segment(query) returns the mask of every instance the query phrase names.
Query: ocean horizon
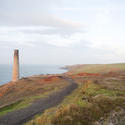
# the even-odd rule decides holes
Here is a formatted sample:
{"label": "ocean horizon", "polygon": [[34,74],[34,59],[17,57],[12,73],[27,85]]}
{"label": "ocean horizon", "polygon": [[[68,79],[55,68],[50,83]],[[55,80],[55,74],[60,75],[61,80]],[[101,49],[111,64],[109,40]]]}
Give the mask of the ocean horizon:
{"label": "ocean horizon", "polygon": [[[32,75],[47,74],[58,74],[66,72],[68,70],[61,69],[62,66],[56,65],[34,65],[28,64],[30,65],[26,64],[22,64],[21,66],[20,64],[20,78],[25,77],[32,76]],[[12,72],[13,66],[11,65],[6,65],[0,64],[0,85],[2,85],[11,81],[12,79]]]}

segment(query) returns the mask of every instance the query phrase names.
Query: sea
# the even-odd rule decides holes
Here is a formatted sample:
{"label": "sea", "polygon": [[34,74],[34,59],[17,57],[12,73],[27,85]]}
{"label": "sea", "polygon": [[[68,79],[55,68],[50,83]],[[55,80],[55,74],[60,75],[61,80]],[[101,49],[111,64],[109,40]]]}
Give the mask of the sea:
{"label": "sea", "polygon": [[[55,65],[20,65],[20,78],[25,77],[32,76],[32,75],[47,74],[58,74],[66,72],[66,70],[60,68],[63,66]],[[10,81],[11,81],[12,77],[12,65],[0,65],[0,85],[2,85]]]}

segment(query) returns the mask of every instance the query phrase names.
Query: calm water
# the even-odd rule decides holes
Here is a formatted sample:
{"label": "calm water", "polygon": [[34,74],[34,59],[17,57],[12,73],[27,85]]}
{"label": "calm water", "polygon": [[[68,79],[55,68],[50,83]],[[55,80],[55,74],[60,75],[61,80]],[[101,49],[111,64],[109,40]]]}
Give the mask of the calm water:
{"label": "calm water", "polygon": [[[25,77],[39,74],[50,74],[63,73],[67,71],[65,70],[60,69],[61,66],[56,66],[40,65],[20,65],[20,75],[21,77]],[[0,85],[8,82],[11,81],[12,75],[12,65],[0,65]]]}

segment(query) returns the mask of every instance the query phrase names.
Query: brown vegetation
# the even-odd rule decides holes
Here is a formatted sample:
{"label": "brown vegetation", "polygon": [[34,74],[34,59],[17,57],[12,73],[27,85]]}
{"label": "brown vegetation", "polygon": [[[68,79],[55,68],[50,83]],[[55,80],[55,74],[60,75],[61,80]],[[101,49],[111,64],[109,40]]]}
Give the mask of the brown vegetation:
{"label": "brown vegetation", "polygon": [[[96,125],[97,121],[100,122],[101,118],[105,121],[106,118],[110,116],[110,113],[114,111],[116,113],[122,110],[124,111],[125,109],[125,78],[124,74],[125,72],[110,72],[101,74],[95,73],[87,73],[69,74],[71,75],[65,74],[77,82],[79,86],[79,88],[72,93],[69,97],[67,97],[61,105],[52,109],[48,110],[42,115],[37,118],[34,119],[28,123],[26,124],[29,125]],[[122,119],[123,115],[122,115],[118,118],[118,120]],[[114,121],[114,119],[111,120]]]}
{"label": "brown vegetation", "polygon": [[49,92],[55,90],[57,88],[61,88],[62,86],[62,88],[67,85],[67,82],[65,80],[61,79],[57,76],[38,76],[40,77],[35,77],[23,78],[17,82],[11,82],[2,86],[0,86],[0,107],[4,107],[2,106],[7,105],[23,99],[24,98],[33,96],[37,96],[44,93],[48,91]]}

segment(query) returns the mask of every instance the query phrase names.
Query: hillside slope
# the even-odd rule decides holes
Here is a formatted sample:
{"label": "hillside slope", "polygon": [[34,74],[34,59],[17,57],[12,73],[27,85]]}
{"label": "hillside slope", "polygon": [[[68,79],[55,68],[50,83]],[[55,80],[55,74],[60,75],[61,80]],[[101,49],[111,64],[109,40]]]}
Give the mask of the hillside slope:
{"label": "hillside slope", "polygon": [[[74,80],[75,80],[78,85],[78,89],[74,90],[74,92],[65,98],[65,100],[59,105],[55,107],[51,108],[47,110],[42,114],[37,116],[32,120],[25,124],[28,125],[125,125],[125,68],[125,64],[110,64],[108,65],[86,65],[74,66],[69,69],[69,72],[64,75],[66,75]],[[114,68],[118,70],[113,70]]]}
{"label": "hillside slope", "polygon": [[27,107],[27,106],[31,105],[32,102],[37,99],[41,98],[46,97],[53,93],[61,90],[67,86],[68,84],[68,82],[66,80],[62,79],[55,75],[39,75],[41,76],[33,77],[23,78],[18,81],[19,82],[11,82],[7,84],[0,86],[0,116],[3,115],[7,114],[9,112],[23,108]]}
{"label": "hillside slope", "polygon": [[74,74],[83,72],[94,73],[103,73],[114,72],[125,71],[125,63],[120,63],[116,64],[83,64],[75,65],[62,67],[65,69],[68,69],[69,73],[70,73]]}

